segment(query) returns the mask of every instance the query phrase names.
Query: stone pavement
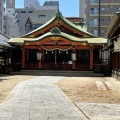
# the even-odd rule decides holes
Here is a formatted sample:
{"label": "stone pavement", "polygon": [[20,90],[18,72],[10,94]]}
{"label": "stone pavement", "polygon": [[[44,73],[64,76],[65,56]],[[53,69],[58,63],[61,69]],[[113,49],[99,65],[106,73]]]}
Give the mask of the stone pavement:
{"label": "stone pavement", "polygon": [[120,104],[104,104],[96,103],[92,103],[82,102],[84,103],[80,102],[76,102],[76,104],[83,112],[84,110],[85,115],[88,116],[89,119],[92,120],[120,120]]}
{"label": "stone pavement", "polygon": [[54,83],[63,78],[65,77],[56,76],[58,77],[52,76],[42,76],[40,77],[26,81],[23,82],[17,85],[12,91],[5,102],[1,104],[0,105],[0,120],[88,120],[84,115],[83,113],[79,111],[79,110],[65,95]]}

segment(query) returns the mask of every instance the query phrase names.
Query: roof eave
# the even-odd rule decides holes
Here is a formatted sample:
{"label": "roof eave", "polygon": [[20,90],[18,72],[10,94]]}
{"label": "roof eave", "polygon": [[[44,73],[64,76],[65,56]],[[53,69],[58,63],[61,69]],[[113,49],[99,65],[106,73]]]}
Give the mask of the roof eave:
{"label": "roof eave", "polygon": [[113,35],[112,34],[110,35],[111,32],[114,27],[120,18],[120,13],[118,12],[116,13],[115,14],[106,32],[104,36],[106,38],[110,37],[109,38]]}

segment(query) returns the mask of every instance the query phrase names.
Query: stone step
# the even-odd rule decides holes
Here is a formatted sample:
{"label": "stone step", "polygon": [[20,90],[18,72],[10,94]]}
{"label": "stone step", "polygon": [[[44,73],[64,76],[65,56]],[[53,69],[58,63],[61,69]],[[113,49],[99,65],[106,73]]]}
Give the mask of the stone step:
{"label": "stone step", "polygon": [[53,70],[22,70],[19,72],[12,72],[9,74],[16,74],[21,75],[19,74],[26,75],[32,75],[47,76],[67,76],[70,77],[68,76],[73,77],[102,77],[105,75],[98,73],[94,73],[94,71],[65,71],[55,70],[57,71]]}

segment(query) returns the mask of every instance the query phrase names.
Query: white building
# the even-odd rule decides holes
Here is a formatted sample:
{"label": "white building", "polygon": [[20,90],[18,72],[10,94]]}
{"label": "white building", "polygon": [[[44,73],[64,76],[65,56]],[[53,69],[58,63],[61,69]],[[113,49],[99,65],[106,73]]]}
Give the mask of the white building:
{"label": "white building", "polygon": [[6,8],[15,8],[15,0],[6,0]]}
{"label": "white building", "polygon": [[4,33],[8,35],[13,38],[16,37],[20,36],[19,27],[17,24],[16,19],[11,15],[5,14],[4,17]]}
{"label": "white building", "polygon": [[11,37],[18,37],[20,35],[19,30],[19,26],[17,24],[17,18],[16,20],[17,13],[15,11],[15,0],[6,0],[6,8],[4,16],[4,28],[3,32]]}
{"label": "white building", "polygon": [[[17,37],[23,35],[32,30],[36,28],[50,20],[51,18],[55,16],[57,11],[58,7],[59,4],[54,4],[53,5],[54,1],[52,2],[53,1],[49,2],[53,4],[50,4],[44,5],[47,3],[45,2],[43,6],[40,6],[40,4],[38,0],[24,0],[24,8],[15,8],[15,0],[12,0],[8,1],[10,0],[6,1],[6,11],[5,18],[4,33],[5,33],[11,37]],[[30,23],[31,23],[32,21],[32,25],[30,24],[28,25],[29,22],[29,21],[28,17],[29,18],[31,19]],[[44,17],[45,18],[40,18],[40,16]],[[30,26],[28,27],[26,26]]]}
{"label": "white building", "polygon": [[3,31],[3,20],[4,8],[4,0],[0,0],[0,31]]}
{"label": "white building", "polygon": [[25,27],[25,29],[26,33],[27,33],[39,27],[47,22],[55,16],[57,11],[57,6],[40,6],[40,7],[33,11],[33,14],[32,12],[26,22]]}
{"label": "white building", "polygon": [[24,8],[36,8],[40,6],[40,2],[37,0],[24,0]]}

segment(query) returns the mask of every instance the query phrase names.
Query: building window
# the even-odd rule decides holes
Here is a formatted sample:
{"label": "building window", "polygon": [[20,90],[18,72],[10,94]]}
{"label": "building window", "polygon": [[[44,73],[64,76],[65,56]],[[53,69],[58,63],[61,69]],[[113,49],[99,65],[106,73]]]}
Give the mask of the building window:
{"label": "building window", "polygon": [[4,25],[4,29],[6,29],[6,25]]}
{"label": "building window", "polygon": [[100,1],[96,0],[92,0],[89,2],[94,3],[98,3]]}
{"label": "building window", "polygon": [[107,31],[105,30],[101,30],[101,33],[105,33]]}
{"label": "building window", "polygon": [[26,13],[26,11],[21,11],[21,13]]}
{"label": "building window", "polygon": [[120,8],[113,8],[113,10],[120,10]]}
{"label": "building window", "polygon": [[110,10],[110,8],[101,8],[101,10]]}
{"label": "building window", "polygon": [[19,13],[19,11],[16,11],[16,13]]}
{"label": "building window", "polygon": [[38,18],[46,18],[46,15],[38,15]]}
{"label": "building window", "polygon": [[19,22],[19,20],[18,20],[15,22]]}
{"label": "building window", "polygon": [[96,36],[98,36],[98,30],[91,30],[91,33],[95,35]]}
{"label": "building window", "polygon": [[33,13],[33,11],[29,11],[29,13]]}
{"label": "building window", "polygon": [[91,8],[90,13],[91,14],[98,14],[99,13],[99,9],[97,8]]}
{"label": "building window", "polygon": [[33,23],[32,28],[35,29],[39,27],[43,25],[41,24],[34,24]]}
{"label": "building window", "polygon": [[98,25],[98,19],[92,19],[90,22],[91,25]]}

